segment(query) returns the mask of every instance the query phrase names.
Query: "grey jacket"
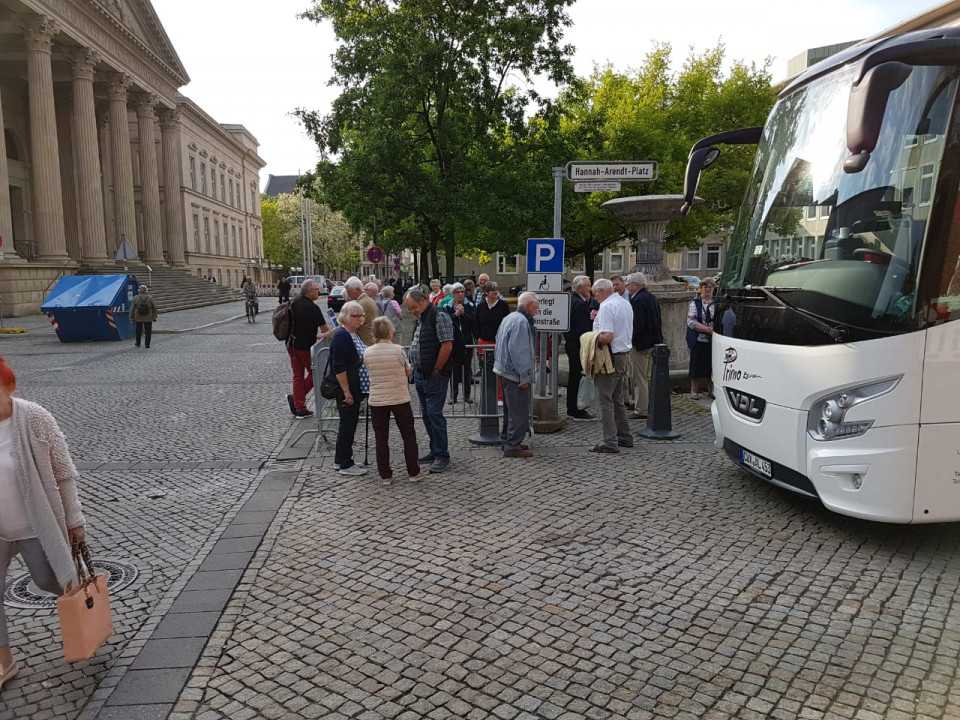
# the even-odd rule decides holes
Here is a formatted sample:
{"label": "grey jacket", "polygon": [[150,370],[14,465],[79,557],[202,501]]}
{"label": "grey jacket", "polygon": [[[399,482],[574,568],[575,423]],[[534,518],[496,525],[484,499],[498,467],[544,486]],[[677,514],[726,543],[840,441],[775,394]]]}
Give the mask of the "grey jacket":
{"label": "grey jacket", "polygon": [[13,402],[13,449],[17,479],[24,498],[28,519],[61,587],[71,582],[76,586],[76,571],[69,544],[67,530],[85,525],[76,486],[77,471],[71,458],[66,441],[53,416],[38,404],[14,397]]}
{"label": "grey jacket", "polygon": [[521,384],[533,382],[536,368],[535,351],[535,330],[532,317],[522,308],[508,315],[502,322],[496,336],[496,345],[494,353],[494,373]]}

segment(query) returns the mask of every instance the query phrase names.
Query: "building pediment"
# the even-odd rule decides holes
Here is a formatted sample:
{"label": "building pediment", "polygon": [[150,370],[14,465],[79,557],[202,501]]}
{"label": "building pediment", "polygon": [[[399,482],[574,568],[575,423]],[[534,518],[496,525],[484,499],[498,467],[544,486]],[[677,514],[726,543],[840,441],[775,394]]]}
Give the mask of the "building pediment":
{"label": "building pediment", "polygon": [[189,83],[189,77],[180,59],[149,0],[87,0],[97,7],[101,14],[112,22],[115,26],[129,34],[145,47],[158,59],[163,62],[174,75],[182,79],[182,84]]}

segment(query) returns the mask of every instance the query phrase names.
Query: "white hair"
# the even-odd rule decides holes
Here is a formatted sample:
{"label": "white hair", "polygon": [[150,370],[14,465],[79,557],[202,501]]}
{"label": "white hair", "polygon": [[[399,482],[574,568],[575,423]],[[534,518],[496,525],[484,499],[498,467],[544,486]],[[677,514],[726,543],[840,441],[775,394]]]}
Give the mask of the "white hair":
{"label": "white hair", "polygon": [[585,275],[581,275],[575,277],[573,281],[572,286],[574,290],[578,290],[584,283],[590,281],[590,277]]}
{"label": "white hair", "polygon": [[642,287],[646,287],[646,280],[645,275],[641,272],[636,272],[628,275],[626,280],[628,284],[630,283],[634,283]]}
{"label": "white hair", "polygon": [[317,281],[313,279],[305,279],[301,285],[301,294],[304,295],[315,287],[320,287]]}
{"label": "white hair", "polygon": [[518,307],[525,307],[530,304],[535,302],[539,303],[539,299],[535,292],[529,291],[524,291],[518,298]]}
{"label": "white hair", "polygon": [[451,292],[455,292],[461,290],[465,290],[465,286],[461,283],[460,282],[456,282],[452,284],[451,288]]}
{"label": "white hair", "polygon": [[385,298],[393,298],[395,294],[393,287],[389,285],[385,285],[380,292],[381,296]]}
{"label": "white hair", "polygon": [[595,291],[613,291],[613,284],[609,279],[601,278],[592,284]]}
{"label": "white hair", "polygon": [[348,289],[356,289],[363,290],[364,288],[363,282],[356,276],[352,276],[344,282],[344,287]]}

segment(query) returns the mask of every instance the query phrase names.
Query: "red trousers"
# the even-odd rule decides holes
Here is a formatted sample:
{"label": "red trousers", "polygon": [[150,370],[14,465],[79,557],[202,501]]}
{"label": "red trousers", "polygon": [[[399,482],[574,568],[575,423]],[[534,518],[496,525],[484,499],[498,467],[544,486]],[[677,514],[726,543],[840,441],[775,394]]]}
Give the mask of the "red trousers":
{"label": "red trousers", "polygon": [[306,396],[314,387],[311,359],[311,354],[309,350],[298,350],[289,345],[287,349],[293,374],[293,397],[296,410],[306,410]]}

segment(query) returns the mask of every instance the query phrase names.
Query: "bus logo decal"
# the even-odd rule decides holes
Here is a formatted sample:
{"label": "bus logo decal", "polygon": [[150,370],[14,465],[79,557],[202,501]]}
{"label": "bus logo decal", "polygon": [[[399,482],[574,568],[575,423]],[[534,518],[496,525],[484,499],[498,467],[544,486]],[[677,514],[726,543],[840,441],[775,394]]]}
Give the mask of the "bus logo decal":
{"label": "bus logo decal", "polygon": [[728,399],[733,410],[749,419],[757,422],[761,421],[765,410],[766,403],[763,399],[744,392],[731,388],[726,388]]}
{"label": "bus logo decal", "polygon": [[737,352],[735,348],[729,347],[724,352],[724,356],[723,363],[729,363],[734,362],[737,358]]}

